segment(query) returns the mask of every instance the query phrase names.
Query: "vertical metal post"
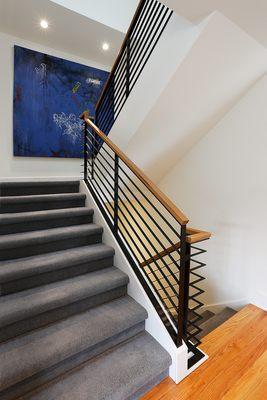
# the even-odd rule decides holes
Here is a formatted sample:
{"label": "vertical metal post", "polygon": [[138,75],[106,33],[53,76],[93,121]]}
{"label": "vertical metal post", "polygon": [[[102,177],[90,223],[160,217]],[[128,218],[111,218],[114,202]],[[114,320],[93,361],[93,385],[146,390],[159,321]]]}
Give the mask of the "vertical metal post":
{"label": "vertical metal post", "polygon": [[99,110],[97,107],[95,110],[95,121],[94,121],[96,125],[97,127],[98,125],[99,114]]}
{"label": "vertical metal post", "polygon": [[117,154],[115,154],[115,159],[114,178],[114,233],[117,234],[118,230],[118,218],[119,204],[118,206],[119,196],[118,192],[119,190],[119,158]]}
{"label": "vertical metal post", "polygon": [[96,153],[96,146],[97,148],[96,139],[96,135],[93,129],[92,130],[92,140],[91,161],[91,178],[93,181],[94,177],[94,168],[95,158],[97,154]]}
{"label": "vertical metal post", "polygon": [[189,294],[190,272],[190,256],[191,246],[186,241],[186,225],[181,225],[181,235],[180,242],[181,240],[180,255],[180,265],[179,288],[178,315],[178,325],[177,346],[181,346],[183,338],[186,338],[187,332],[188,311],[189,303]]}
{"label": "vertical metal post", "polygon": [[84,123],[84,179],[85,181],[88,180],[88,169],[87,171],[88,160],[87,143],[87,125],[85,121]]}
{"label": "vertical metal post", "polygon": [[126,97],[127,99],[130,93],[130,55],[131,51],[130,46],[131,45],[130,40],[130,36],[127,40],[126,51]]}

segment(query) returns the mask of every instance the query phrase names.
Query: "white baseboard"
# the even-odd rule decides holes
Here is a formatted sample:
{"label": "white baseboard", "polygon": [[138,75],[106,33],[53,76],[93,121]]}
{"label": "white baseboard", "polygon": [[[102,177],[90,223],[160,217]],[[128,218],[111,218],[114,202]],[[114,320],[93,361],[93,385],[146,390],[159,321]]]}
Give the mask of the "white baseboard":
{"label": "white baseboard", "polygon": [[204,306],[201,308],[201,312],[203,312],[207,310],[213,312],[213,313],[217,313],[219,312],[226,307],[228,307],[232,308],[237,311],[249,303],[248,299],[246,298],[241,298],[243,299],[232,300],[221,302],[208,304]]}

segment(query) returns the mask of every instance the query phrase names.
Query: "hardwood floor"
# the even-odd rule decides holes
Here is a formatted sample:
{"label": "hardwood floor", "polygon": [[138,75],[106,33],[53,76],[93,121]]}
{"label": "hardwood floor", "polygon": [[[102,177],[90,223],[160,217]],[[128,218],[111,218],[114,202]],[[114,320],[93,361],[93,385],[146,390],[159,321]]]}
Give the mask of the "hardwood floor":
{"label": "hardwood floor", "polygon": [[264,311],[252,305],[248,305],[222,325],[205,337],[200,348],[209,355],[209,359],[195,371],[177,385],[169,378],[165,380],[142,398],[142,400],[257,400],[263,400],[267,399],[267,312]]}

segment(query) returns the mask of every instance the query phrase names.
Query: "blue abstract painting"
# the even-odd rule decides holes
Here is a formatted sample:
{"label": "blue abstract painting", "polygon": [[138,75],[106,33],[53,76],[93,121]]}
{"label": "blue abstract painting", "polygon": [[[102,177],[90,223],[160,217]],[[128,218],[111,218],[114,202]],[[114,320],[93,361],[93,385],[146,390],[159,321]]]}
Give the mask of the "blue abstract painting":
{"label": "blue abstract painting", "polygon": [[14,93],[13,132],[14,155],[28,157],[49,157],[82,158],[82,122],[78,116],[85,110],[89,110],[90,116],[94,116],[96,103],[100,95],[109,73],[106,71],[69,61],[17,46],[14,46]]}

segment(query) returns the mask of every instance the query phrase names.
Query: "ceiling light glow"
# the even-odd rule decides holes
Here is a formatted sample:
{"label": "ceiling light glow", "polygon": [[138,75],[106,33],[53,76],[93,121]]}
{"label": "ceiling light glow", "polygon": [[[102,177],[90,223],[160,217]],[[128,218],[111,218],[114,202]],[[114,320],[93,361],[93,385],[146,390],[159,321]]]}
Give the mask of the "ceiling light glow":
{"label": "ceiling light glow", "polygon": [[43,20],[40,21],[40,25],[43,29],[47,29],[49,25],[47,21],[43,19]]}
{"label": "ceiling light glow", "polygon": [[105,42],[104,44],[103,42],[102,48],[105,52],[106,51],[109,49],[109,44]]}

